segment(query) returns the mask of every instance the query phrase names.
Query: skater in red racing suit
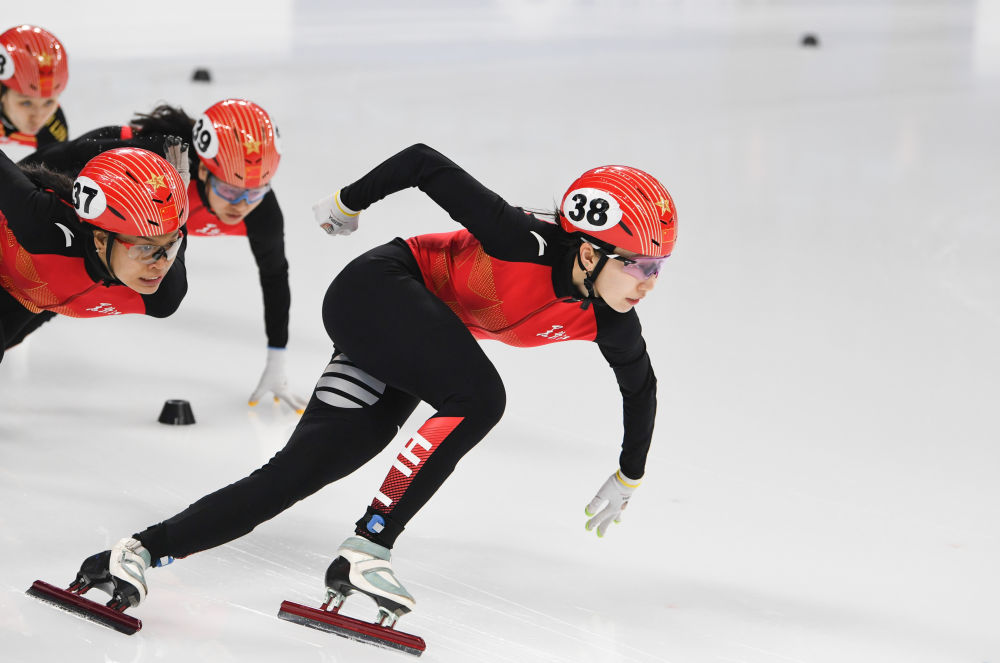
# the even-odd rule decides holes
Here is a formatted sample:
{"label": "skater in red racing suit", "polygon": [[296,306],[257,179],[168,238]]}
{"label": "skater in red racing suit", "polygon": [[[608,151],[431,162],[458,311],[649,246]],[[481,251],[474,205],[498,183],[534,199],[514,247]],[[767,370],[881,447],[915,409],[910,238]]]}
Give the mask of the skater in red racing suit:
{"label": "skater in red racing suit", "polygon": [[342,544],[325,577],[335,603],[351,592],[366,593],[378,603],[383,625],[414,608],[414,599],[394,577],[388,553],[404,527],[449,476],[458,462],[501,419],[506,403],[503,382],[476,339],[494,339],[521,348],[578,340],[595,342],[616,376],[623,397],[624,431],[618,470],[607,479],[589,506],[587,527],[601,534],[619,516],[642,478],[654,423],[657,384],[634,307],[653,290],[658,272],[675,241],[675,215],[671,198],[661,184],[643,171],[619,165],[587,171],[566,191],[556,224],[511,206],[444,156],[425,145],[413,145],[314,207],[321,225],[332,235],[354,231],[360,210],[401,189],[417,186],[466,229],[395,240],[365,253],[346,266],[329,287],[323,307],[324,322],[335,348],[302,418],[285,447],[252,475],[202,498],[180,513],[85,561],[81,574],[88,583],[112,583],[116,597],[135,605],[146,595],[144,569],[166,558],[186,556],[238,538],[305,497],[361,467],[385,447],[422,399],[437,410],[405,445],[351,536]]}
{"label": "skater in red racing suit", "polygon": [[59,171],[75,174],[88,160],[106,150],[126,146],[157,150],[167,135],[180,136],[191,142],[190,159],[191,179],[188,192],[192,210],[185,231],[192,237],[245,237],[257,266],[263,301],[264,329],[267,343],[266,364],[259,383],[249,398],[250,405],[255,405],[270,392],[300,413],[305,406],[305,399],[288,389],[285,367],[285,351],[288,341],[289,310],[291,303],[282,211],[270,183],[280,162],[279,132],[265,110],[252,102],[240,99],[227,99],[212,105],[200,116],[192,118],[180,108],[163,104],[146,114],[139,114],[127,125],[112,125],[95,129],[71,141],[41,149],[25,158],[21,163],[40,163]]}
{"label": "skater in red racing suit", "polygon": [[188,210],[184,181],[166,159],[145,150],[128,149],[109,152],[88,162],[75,181],[46,169],[26,167],[23,171],[0,151],[0,361],[5,351],[21,342],[45,313],[77,317],[98,317],[131,313],[162,317],[172,315],[188,291],[183,259],[184,237],[183,226]]}
{"label": "skater in red racing suit", "polygon": [[68,84],[68,66],[65,48],[55,35],[40,27],[31,25],[21,25],[9,29],[0,34],[0,145],[13,144],[33,150],[42,146],[66,140],[68,136],[67,121],[58,99]]}

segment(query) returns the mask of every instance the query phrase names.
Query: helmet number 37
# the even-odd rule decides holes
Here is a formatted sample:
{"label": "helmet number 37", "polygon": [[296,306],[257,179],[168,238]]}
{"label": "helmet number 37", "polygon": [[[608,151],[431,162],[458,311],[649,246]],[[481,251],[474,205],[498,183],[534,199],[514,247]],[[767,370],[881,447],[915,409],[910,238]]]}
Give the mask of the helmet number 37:
{"label": "helmet number 37", "polygon": [[570,192],[566,197],[571,204],[567,204],[565,214],[569,221],[575,226],[584,231],[591,230],[599,230],[620,223],[623,215],[618,203],[613,198],[609,199],[605,192],[596,189],[582,188]]}
{"label": "helmet number 37", "polygon": [[75,209],[80,217],[86,219],[95,219],[105,211],[107,204],[103,192],[96,182],[84,175],[76,179],[73,186],[73,201]]}

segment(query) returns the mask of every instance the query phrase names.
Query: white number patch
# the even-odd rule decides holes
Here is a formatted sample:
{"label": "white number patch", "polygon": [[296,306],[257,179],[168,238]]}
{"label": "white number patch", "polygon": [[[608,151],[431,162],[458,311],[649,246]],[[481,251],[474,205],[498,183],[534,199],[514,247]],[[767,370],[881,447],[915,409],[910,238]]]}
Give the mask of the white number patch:
{"label": "white number patch", "polygon": [[280,137],[280,133],[277,125],[273,124],[272,123],[272,127],[274,135],[274,144],[275,150],[279,156],[282,154],[282,145]]}
{"label": "white number patch", "polygon": [[612,228],[622,221],[623,214],[616,200],[605,191],[592,188],[579,188],[568,193],[564,201],[563,211],[568,220],[575,226],[585,231],[600,231]]}
{"label": "white number patch", "polygon": [[95,219],[105,212],[107,205],[106,197],[100,186],[91,178],[84,176],[78,176],[75,181],[73,187],[73,203],[78,215],[85,219]]}
{"label": "white number patch", "polygon": [[0,81],[7,80],[13,77],[15,73],[15,65],[14,60],[5,47],[0,46]]}
{"label": "white number patch", "polygon": [[214,127],[207,115],[202,114],[197,120],[193,129],[192,136],[192,141],[199,156],[209,159],[213,158],[218,154],[219,146],[219,140]]}

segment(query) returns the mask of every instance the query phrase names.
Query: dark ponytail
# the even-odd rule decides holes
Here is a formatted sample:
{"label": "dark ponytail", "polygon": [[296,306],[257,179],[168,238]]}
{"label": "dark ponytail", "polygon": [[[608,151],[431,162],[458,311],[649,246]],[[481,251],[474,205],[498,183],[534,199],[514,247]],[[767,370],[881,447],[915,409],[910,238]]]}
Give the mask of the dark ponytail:
{"label": "dark ponytail", "polygon": [[190,135],[195,122],[182,108],[171,106],[167,104],[160,104],[149,113],[137,113],[130,123],[139,133],[150,133],[179,136],[190,141]]}
{"label": "dark ponytail", "polygon": [[72,191],[74,181],[72,177],[62,172],[56,171],[41,163],[21,163],[17,165],[31,182],[39,187],[53,192],[67,203],[72,204]]}

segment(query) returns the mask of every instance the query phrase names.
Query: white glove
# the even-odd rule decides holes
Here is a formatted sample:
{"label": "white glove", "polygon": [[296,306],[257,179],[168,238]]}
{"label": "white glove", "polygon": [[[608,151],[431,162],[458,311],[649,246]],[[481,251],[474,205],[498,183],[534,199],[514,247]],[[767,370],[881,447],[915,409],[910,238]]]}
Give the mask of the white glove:
{"label": "white glove", "polygon": [[592,518],[586,522],[586,530],[591,531],[596,525],[598,537],[603,537],[612,520],[617,523],[621,522],[622,515],[634,490],[639,486],[641,479],[634,480],[624,476],[620,470],[606,480],[596,495],[585,509],[586,515]]}
{"label": "white glove", "polygon": [[312,206],[316,221],[329,235],[347,235],[355,231],[358,227],[358,218],[361,212],[352,210],[344,205],[340,198],[340,190],[334,194],[318,201]]}
{"label": "white glove", "polygon": [[189,144],[180,138],[172,135],[167,135],[164,141],[164,154],[166,159],[177,171],[181,178],[186,189],[190,182],[190,163],[188,155]]}
{"label": "white glove", "polygon": [[256,406],[262,397],[269,392],[273,393],[275,402],[282,400],[299,414],[303,412],[306,404],[305,400],[292,394],[288,388],[285,367],[285,350],[281,348],[273,348],[269,347],[264,371],[257,387],[249,398],[249,406]]}

